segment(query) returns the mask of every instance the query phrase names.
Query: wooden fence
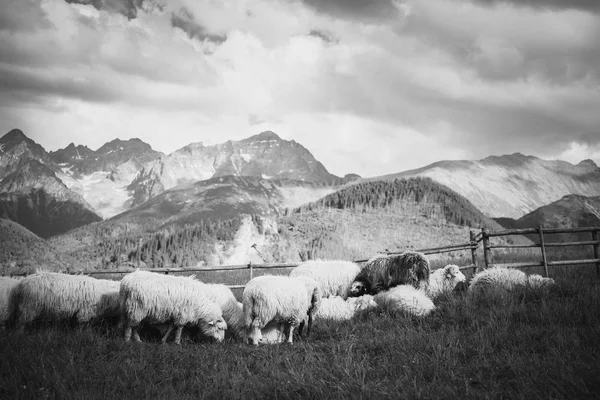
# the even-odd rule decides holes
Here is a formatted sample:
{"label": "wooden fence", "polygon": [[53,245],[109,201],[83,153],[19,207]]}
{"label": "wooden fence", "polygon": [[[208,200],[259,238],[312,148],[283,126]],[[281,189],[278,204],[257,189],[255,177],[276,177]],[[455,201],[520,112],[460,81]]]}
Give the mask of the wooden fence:
{"label": "wooden fence", "polygon": [[[600,227],[560,228],[545,228],[541,226],[537,228],[505,230],[497,232],[489,232],[485,229],[482,229],[481,238],[483,242],[484,260],[485,269],[494,266],[499,267],[516,268],[543,267],[545,276],[549,275],[548,266],[557,266],[591,264],[595,264],[598,277],[600,277],[600,242],[599,237]],[[541,260],[536,262],[516,263],[504,263],[493,264],[492,250],[501,248],[515,249],[522,248],[540,248],[541,256]],[[593,246],[593,259],[586,259],[549,261],[547,255],[547,247],[569,247],[571,246]],[[493,237],[509,236],[512,235],[536,235],[540,243],[518,245],[502,244],[491,245],[490,240]],[[546,242],[544,235],[553,234],[571,234],[574,233],[591,233],[591,241],[559,242],[554,242],[550,243]]]}
{"label": "wooden fence", "polygon": [[[473,274],[477,272],[478,268],[502,267],[513,268],[544,267],[544,274],[548,277],[548,266],[559,266],[585,264],[596,264],[596,271],[600,278],[600,227],[564,228],[540,228],[503,230],[491,233],[484,228],[479,232],[470,230],[469,242],[432,248],[414,250],[428,255],[466,251],[470,251],[471,257],[471,264],[459,268],[463,270],[472,270]],[[165,274],[176,273],[210,272],[248,270],[250,281],[254,276],[254,271],[259,269],[292,268],[296,267],[299,263],[256,264],[251,263],[239,265],[226,265],[215,268],[152,268],[144,270]],[[492,250],[502,248],[514,249],[525,248],[541,248],[541,261],[537,262],[517,263],[503,263],[493,264]],[[581,246],[593,245],[594,259],[589,259],[549,261],[545,248],[552,247]],[[491,244],[490,238],[514,235],[533,235],[537,235],[540,243],[515,245],[505,244]],[[586,233],[591,233],[591,241],[546,243],[544,235],[551,234]],[[135,268],[112,270],[78,271],[73,273],[89,275],[112,274],[126,274],[132,272]],[[477,262],[477,251],[481,241],[483,245],[483,265],[479,266]],[[233,289],[241,289],[246,285],[228,285]],[[369,259],[353,260],[358,263],[365,263]],[[400,254],[400,252],[386,252],[382,254]]]}

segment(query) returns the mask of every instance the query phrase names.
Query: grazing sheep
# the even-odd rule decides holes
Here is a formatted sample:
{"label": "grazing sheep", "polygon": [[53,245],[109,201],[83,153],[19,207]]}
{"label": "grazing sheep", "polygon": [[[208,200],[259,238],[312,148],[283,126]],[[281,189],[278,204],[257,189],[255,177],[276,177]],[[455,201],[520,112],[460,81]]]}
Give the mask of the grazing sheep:
{"label": "grazing sheep", "polygon": [[7,277],[0,277],[0,327],[3,327],[9,319],[9,299],[13,290],[17,285],[20,281],[20,279],[11,278]]}
{"label": "grazing sheep", "polygon": [[360,297],[349,298],[345,300],[339,296],[335,296],[327,298],[323,298],[316,314],[315,315],[315,319],[328,319],[338,321],[349,320],[356,315],[357,312],[369,309],[377,306],[371,295],[364,295]]}
{"label": "grazing sheep", "polygon": [[427,296],[423,290],[417,289],[410,285],[402,285],[391,288],[387,291],[383,291],[374,296],[374,300],[379,306],[388,311],[403,311],[413,315],[421,317],[427,315],[433,311],[435,307],[431,299]]}
{"label": "grazing sheep", "polygon": [[471,299],[490,291],[502,291],[504,292],[520,288],[542,289],[554,285],[555,281],[551,278],[545,278],[536,274],[528,275],[522,271],[512,268],[493,267],[482,271],[476,274],[473,278],[468,289],[468,293]]}
{"label": "grazing sheep", "polygon": [[353,281],[361,269],[358,264],[348,261],[331,260],[329,261],[323,260],[318,260],[314,261],[308,261],[300,264],[291,271],[289,277],[306,277],[314,279],[318,283],[322,297],[340,296],[344,299],[348,298],[349,291]]}
{"label": "grazing sheep", "polygon": [[261,336],[259,340],[259,344],[278,344],[286,342],[288,332],[286,332],[286,327],[284,323],[275,321],[270,321],[266,326],[261,329]]}
{"label": "grazing sheep", "polygon": [[133,332],[134,340],[139,341],[138,327],[143,322],[154,324],[171,323],[161,341],[166,342],[172,330],[176,327],[175,343],[180,345],[182,329],[186,325],[197,325],[203,334],[219,341],[223,340],[227,325],[223,319],[220,307],[209,297],[205,284],[196,280],[192,277],[172,276],[144,271],[136,271],[123,277],[120,288],[121,311],[125,321],[125,341],[129,341]]}
{"label": "grazing sheep", "polygon": [[351,285],[350,296],[356,297],[366,294],[374,295],[382,291],[398,285],[408,284],[418,288],[425,288],[428,282],[430,273],[429,263],[424,254],[412,251],[408,251],[398,255],[378,255],[369,260],[365,266],[356,277]]}
{"label": "grazing sheep", "polygon": [[466,277],[460,270],[458,266],[451,264],[436,270],[430,274],[429,283],[426,292],[429,297],[433,299],[445,293],[452,292],[459,283],[466,281]]}
{"label": "grazing sheep", "polygon": [[262,336],[261,330],[271,321],[283,323],[285,329],[288,333],[288,343],[292,343],[293,330],[297,327],[300,335],[306,318],[308,321],[307,337],[310,333],[314,314],[318,309],[321,299],[320,291],[317,284],[314,280],[302,277],[293,278],[282,276],[261,276],[253,279],[247,284],[243,293],[243,309],[245,317],[245,323],[248,330],[248,340],[257,346]]}
{"label": "grazing sheep", "polygon": [[243,309],[243,305],[237,301],[231,289],[222,284],[206,284],[208,296],[221,308],[223,317],[227,325],[227,332],[230,332],[235,339],[244,340],[245,338],[245,325]]}
{"label": "grazing sheep", "polygon": [[57,321],[75,318],[78,323],[85,323],[98,318],[115,316],[119,316],[119,282],[110,280],[98,279],[82,275],[72,275],[49,272],[37,272],[22,279],[13,290],[10,302],[11,316],[10,318],[18,329],[36,320]]}

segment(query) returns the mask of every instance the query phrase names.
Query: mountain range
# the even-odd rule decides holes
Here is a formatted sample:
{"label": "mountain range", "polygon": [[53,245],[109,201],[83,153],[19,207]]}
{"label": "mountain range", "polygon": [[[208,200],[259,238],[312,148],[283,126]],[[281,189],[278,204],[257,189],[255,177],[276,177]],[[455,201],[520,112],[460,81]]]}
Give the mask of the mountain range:
{"label": "mountain range", "polygon": [[[174,195],[168,192],[161,198],[155,198],[172,188],[183,186],[175,191],[180,193],[200,181],[208,181],[204,186],[219,182],[210,180],[232,176],[257,178],[270,181],[281,188],[273,199],[280,206],[296,206],[298,201],[311,201],[359,177],[351,174],[341,178],[329,173],[323,165],[315,159],[307,149],[294,141],[283,140],[273,132],[264,132],[239,141],[231,141],[208,147],[200,143],[193,143],[167,155],[152,149],[150,145],[138,139],[121,140],[117,138],[94,151],[83,145],[70,144],[65,148],[49,153],[19,130],[14,128],[0,139],[0,217],[16,221],[42,237],[49,237],[89,223],[113,217],[151,200],[164,206]],[[250,210],[246,207],[238,207],[239,211]],[[142,207],[153,207],[149,204]]]}
{"label": "mountain range", "polygon": [[586,196],[600,196],[600,168],[591,160],[585,160],[576,165],[561,160],[545,160],[532,156],[516,153],[511,155],[493,156],[477,161],[440,161],[421,168],[369,179],[375,180],[405,178],[419,176],[429,177],[451,188],[468,199],[485,214],[492,217],[505,217],[517,219],[534,210],[557,200],[566,195],[575,194]]}
{"label": "mountain range", "polygon": [[[419,248],[452,243],[459,236],[467,237],[469,228],[487,227],[494,230],[515,227],[597,224],[600,169],[591,159],[575,165],[562,161],[550,161],[520,154],[490,157],[476,161],[442,161],[417,169],[378,177],[362,178],[354,174],[339,177],[332,174],[300,144],[282,139],[273,132],[263,132],[245,139],[209,146],[193,143],[169,154],[158,152],[139,139],[113,140],[94,150],[82,145],[69,144],[66,148],[48,152],[16,128],[0,138],[0,217],[16,222],[31,232],[22,242],[31,241],[31,237],[51,238],[48,253],[58,252],[51,260],[74,260],[94,268],[127,262],[134,258],[149,265],[188,265],[246,261],[250,244],[259,243],[263,254],[271,261],[290,261],[318,255],[325,257],[363,257],[382,248]],[[24,230],[10,228],[18,234]]]}

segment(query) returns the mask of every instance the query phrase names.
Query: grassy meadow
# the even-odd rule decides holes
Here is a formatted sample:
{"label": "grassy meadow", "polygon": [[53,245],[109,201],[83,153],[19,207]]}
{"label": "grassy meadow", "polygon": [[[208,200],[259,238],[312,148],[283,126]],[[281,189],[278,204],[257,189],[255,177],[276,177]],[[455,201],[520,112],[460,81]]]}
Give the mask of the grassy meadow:
{"label": "grassy meadow", "polygon": [[[185,334],[182,345],[160,345],[158,336],[145,331],[143,343],[125,343],[114,327],[106,324],[74,329],[66,326],[34,327],[22,332],[0,331],[0,398],[77,398],[93,399],[120,398],[291,398],[440,398],[509,399],[600,398],[600,283],[593,266],[555,269],[552,273],[558,285],[545,295],[523,291],[474,303],[468,302],[464,293],[457,292],[438,300],[436,312],[422,319],[380,311],[370,311],[344,322],[317,320],[310,338],[296,338],[294,345],[253,346],[228,340],[218,344],[199,341],[194,334]],[[222,273],[217,281],[222,282],[228,275]]]}

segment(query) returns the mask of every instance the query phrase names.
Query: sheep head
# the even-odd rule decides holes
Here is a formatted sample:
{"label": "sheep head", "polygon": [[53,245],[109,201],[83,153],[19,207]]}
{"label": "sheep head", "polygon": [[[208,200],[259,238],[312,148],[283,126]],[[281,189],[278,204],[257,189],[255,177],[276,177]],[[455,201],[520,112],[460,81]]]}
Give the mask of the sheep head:
{"label": "sheep head", "polygon": [[370,287],[366,282],[359,280],[353,282],[349,291],[349,296],[352,297],[359,297],[365,294],[368,294]]}
{"label": "sheep head", "polygon": [[227,323],[221,318],[209,321],[200,320],[198,324],[201,331],[204,335],[208,337],[213,338],[219,342],[223,342],[225,335],[225,331],[227,328]]}
{"label": "sheep head", "polygon": [[554,279],[550,278],[543,277],[539,275],[535,274],[528,276],[528,283],[531,288],[545,288],[553,286],[555,283]]}
{"label": "sheep head", "polygon": [[445,279],[449,281],[453,281],[457,283],[466,281],[466,279],[465,275],[461,272],[459,267],[456,265],[451,264],[444,267],[445,277]]}

